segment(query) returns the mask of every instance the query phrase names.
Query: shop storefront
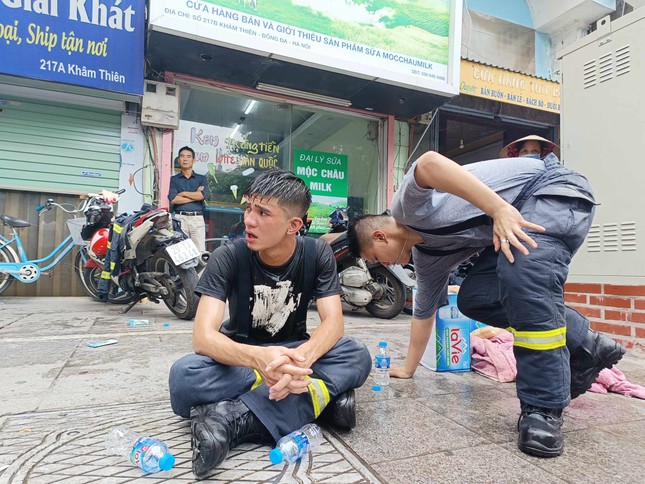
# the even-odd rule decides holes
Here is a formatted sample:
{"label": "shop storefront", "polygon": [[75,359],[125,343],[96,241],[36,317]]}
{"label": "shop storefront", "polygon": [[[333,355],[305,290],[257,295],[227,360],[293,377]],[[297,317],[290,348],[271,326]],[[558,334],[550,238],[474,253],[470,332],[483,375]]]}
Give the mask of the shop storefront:
{"label": "shop storefront", "polygon": [[559,143],[560,109],[560,83],[467,60],[461,60],[461,70],[460,95],[440,108],[428,129],[416,127],[415,132],[424,135],[417,157],[424,149],[434,149],[461,164],[465,164],[483,160],[497,158],[502,147],[514,140],[533,133]]}
{"label": "shop storefront", "polygon": [[308,183],[314,199],[309,215],[312,220],[311,233],[327,232],[327,217],[337,207],[348,207],[352,212],[375,211],[383,204],[382,194],[373,188],[380,184],[384,176],[379,170],[383,165],[383,118],[269,99],[250,98],[244,91],[232,92],[193,82],[189,83],[178,77],[174,82],[179,86],[183,106],[179,128],[173,133],[172,152],[174,157],[182,146],[191,146],[196,152],[195,172],[208,176],[210,196],[207,205],[208,238],[220,238],[233,232],[233,226],[243,219],[242,195],[255,176],[265,170],[273,168],[282,168],[296,173]]}
{"label": "shop storefront", "polygon": [[[393,171],[405,156],[409,138],[406,123],[395,122],[395,117],[408,119],[442,105],[458,92],[458,54],[461,1],[435,0],[417,7],[420,15],[403,15],[408,5],[397,5],[401,15],[356,2],[293,2],[288,6],[258,2],[256,8],[245,2],[214,0],[206,2],[176,2],[152,0],[148,56],[153,70],[164,75],[154,80],[179,86],[179,124],[171,135],[165,133],[160,202],[167,205],[167,186],[178,149],[186,145],[196,150],[195,172],[207,175],[211,197],[207,202],[208,238],[219,239],[229,234],[242,215],[241,197],[251,180],[262,171],[275,166],[295,172],[306,181],[315,198],[309,214],[313,234],[327,232],[327,216],[338,206],[348,207],[350,214],[384,210],[395,188]],[[404,31],[418,34],[403,41],[399,34]]]}
{"label": "shop storefront", "polygon": [[[141,173],[134,174],[143,164],[143,137],[134,112],[130,113],[128,107],[136,107],[142,94],[143,76],[144,0],[137,0],[94,8],[81,2],[1,2],[0,7],[0,60],[0,206],[0,212],[30,221],[33,226],[20,230],[26,250],[31,258],[44,257],[67,236],[65,214],[52,212],[38,218],[34,209],[50,197],[59,203],[79,205],[78,195],[105,189],[130,188],[130,203],[141,203],[141,198],[127,181],[130,175],[141,183]],[[34,284],[12,284],[7,295],[64,295],[81,294],[72,266],[72,256],[68,257],[55,268],[54,278],[42,278]],[[140,163],[134,157],[135,147],[139,148]],[[8,228],[3,228],[3,235],[9,235]]]}

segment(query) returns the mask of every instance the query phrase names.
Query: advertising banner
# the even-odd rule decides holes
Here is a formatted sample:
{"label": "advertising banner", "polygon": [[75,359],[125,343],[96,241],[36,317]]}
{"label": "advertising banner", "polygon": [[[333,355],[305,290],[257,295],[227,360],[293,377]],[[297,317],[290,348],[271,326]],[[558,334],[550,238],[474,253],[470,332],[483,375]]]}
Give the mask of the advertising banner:
{"label": "advertising banner", "polygon": [[462,60],[461,73],[460,93],[507,103],[556,113],[560,113],[560,83],[543,79],[465,60]]}
{"label": "advertising banner", "polygon": [[255,141],[252,136],[240,134],[236,129],[182,120],[174,134],[173,149],[173,158],[177,156],[178,150],[187,145],[195,151],[195,162],[192,169],[199,174],[206,175],[209,183],[210,199],[205,202],[209,205],[240,207],[242,196],[253,179],[264,170],[274,167],[280,167],[280,146],[275,142]]}
{"label": "advertising banner", "polygon": [[150,28],[156,30],[273,57],[419,90],[445,95],[458,94],[459,55],[462,2],[457,0],[323,0],[150,0]]}
{"label": "advertising banner", "polygon": [[133,212],[140,209],[144,201],[143,170],[145,155],[145,141],[142,128],[136,115],[130,114],[123,114],[121,125],[121,140],[119,182],[119,188],[124,188],[126,191],[120,196],[118,208],[120,212]]}
{"label": "advertising banner", "polygon": [[110,91],[138,95],[143,94],[145,0],[54,0],[27,1],[15,0],[0,0],[0,73],[76,85]]}
{"label": "advertising banner", "polygon": [[314,151],[302,150],[294,150],[294,173],[304,180],[312,193],[312,203],[307,217],[312,220],[309,232],[314,233],[326,233],[329,229],[329,215],[338,207],[347,207],[348,187],[348,157],[344,155]]}

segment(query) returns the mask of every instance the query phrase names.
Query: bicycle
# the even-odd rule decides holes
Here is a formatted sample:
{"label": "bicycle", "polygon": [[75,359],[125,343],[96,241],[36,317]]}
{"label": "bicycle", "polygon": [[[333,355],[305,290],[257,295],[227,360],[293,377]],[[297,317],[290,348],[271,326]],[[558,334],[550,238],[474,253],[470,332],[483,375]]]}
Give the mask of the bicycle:
{"label": "bicycle", "polygon": [[[16,280],[23,283],[34,283],[43,275],[48,275],[50,270],[60,262],[72,251],[75,246],[80,246],[74,265],[81,282],[85,287],[86,282],[83,277],[83,269],[87,261],[87,257],[84,252],[86,248],[86,242],[81,235],[82,229],[86,222],[85,218],[71,218],[67,220],[67,226],[70,233],[64,240],[45,257],[38,259],[29,259],[24,248],[18,229],[32,226],[30,222],[6,215],[0,215],[0,220],[3,225],[11,227],[11,238],[0,235],[0,294],[6,291],[11,284]],[[83,213],[99,198],[104,196],[97,194],[88,194],[88,198],[77,207],[73,209],[68,209],[57,203],[52,199],[48,199],[44,205],[39,205],[36,209],[39,217],[44,213],[54,208],[60,209],[66,213],[72,215]]]}

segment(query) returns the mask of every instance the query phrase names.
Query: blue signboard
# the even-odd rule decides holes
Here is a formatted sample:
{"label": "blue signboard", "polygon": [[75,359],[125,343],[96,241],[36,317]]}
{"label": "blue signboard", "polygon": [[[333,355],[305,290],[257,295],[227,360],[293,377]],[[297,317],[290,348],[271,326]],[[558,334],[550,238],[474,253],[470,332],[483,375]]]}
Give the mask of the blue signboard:
{"label": "blue signboard", "polygon": [[144,38],[145,21],[144,16],[145,0],[0,0],[0,73],[76,85],[110,91],[139,95],[143,94]]}

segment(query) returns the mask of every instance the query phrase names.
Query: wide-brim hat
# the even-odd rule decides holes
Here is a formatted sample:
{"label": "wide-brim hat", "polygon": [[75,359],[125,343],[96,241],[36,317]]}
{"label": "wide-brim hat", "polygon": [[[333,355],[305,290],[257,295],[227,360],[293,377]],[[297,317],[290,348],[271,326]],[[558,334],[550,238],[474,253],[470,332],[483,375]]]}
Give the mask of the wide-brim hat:
{"label": "wide-brim hat", "polygon": [[519,152],[518,145],[526,141],[533,140],[540,141],[542,148],[541,158],[552,152],[560,159],[560,147],[556,144],[538,135],[529,135],[514,141],[505,146],[500,152],[500,158],[513,157],[517,157]]}

